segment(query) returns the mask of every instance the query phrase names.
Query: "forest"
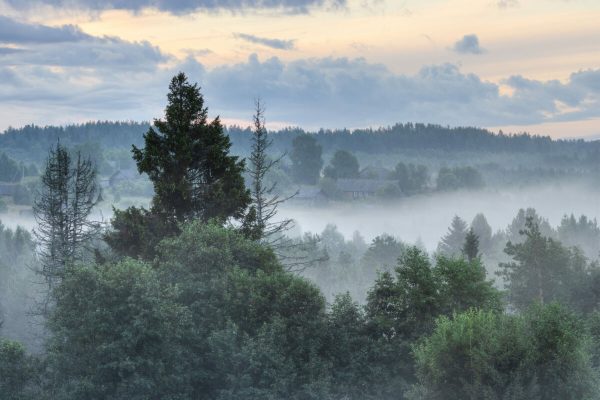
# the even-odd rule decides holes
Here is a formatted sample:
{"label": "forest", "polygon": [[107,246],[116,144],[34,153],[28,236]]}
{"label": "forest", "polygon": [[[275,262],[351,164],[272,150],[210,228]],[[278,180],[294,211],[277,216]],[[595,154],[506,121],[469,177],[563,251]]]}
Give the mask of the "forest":
{"label": "forest", "polygon": [[[170,82],[164,115],[150,124],[101,122],[63,127],[27,126],[0,134],[0,269],[0,398],[10,400],[248,399],[413,400],[472,399],[505,400],[600,400],[600,227],[594,216],[573,211],[567,201],[558,201],[560,219],[551,219],[519,197],[510,201],[521,204],[508,216],[480,211],[467,202],[486,193],[495,198],[568,183],[584,189],[572,196],[595,192],[600,164],[600,142],[558,140],[525,134],[497,134],[481,129],[405,123],[377,130],[303,131],[295,128],[267,131],[265,107],[257,100],[252,128],[225,127],[218,118],[211,119],[200,88],[180,72]],[[417,203],[429,214],[428,201],[439,201],[450,218],[432,217],[447,228],[433,243],[401,236],[402,231],[367,234],[369,219],[379,212],[394,225],[403,225],[400,208]],[[333,210],[368,216],[351,235],[332,222]],[[316,230],[303,215],[312,214],[324,229]]]}

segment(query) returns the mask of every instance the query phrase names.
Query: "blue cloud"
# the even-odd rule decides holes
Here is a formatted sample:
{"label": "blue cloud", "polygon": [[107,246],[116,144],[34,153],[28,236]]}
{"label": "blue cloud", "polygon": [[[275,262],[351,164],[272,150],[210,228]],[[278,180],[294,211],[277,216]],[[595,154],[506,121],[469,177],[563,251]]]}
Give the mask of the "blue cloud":
{"label": "blue cloud", "polygon": [[473,34],[466,35],[454,44],[453,49],[456,52],[464,54],[482,54],[484,51],[484,49],[480,47],[479,39],[477,35]]}
{"label": "blue cloud", "polygon": [[[394,73],[383,65],[371,63],[364,59],[334,58],[299,59],[288,63],[276,57],[262,60],[254,54],[243,62],[208,69],[191,56],[168,68],[157,66],[163,56],[151,47],[117,40],[96,46],[112,46],[117,53],[141,51],[150,67],[145,68],[135,61],[107,56],[105,61],[95,66],[89,63],[70,61],[61,69],[51,68],[56,61],[50,54],[48,64],[43,63],[43,52],[33,62],[30,55],[4,55],[23,61],[19,68],[0,67],[0,100],[6,110],[21,107],[26,118],[33,116],[39,119],[15,121],[13,115],[0,114],[0,121],[17,125],[33,122],[43,124],[54,122],[49,117],[77,115],[81,119],[149,119],[161,115],[170,78],[179,71],[187,72],[190,79],[200,83],[211,114],[234,119],[250,119],[254,98],[261,97],[269,106],[269,120],[285,122],[310,128],[380,126],[402,121],[429,122],[442,124],[488,126],[517,125],[600,117],[600,69],[575,72],[566,82],[533,80],[522,76],[512,76],[500,83],[511,88],[511,95],[502,94],[499,85],[463,71],[454,64],[430,65],[411,75]],[[36,46],[55,48],[66,44]],[[93,55],[87,56],[91,60],[103,60]],[[106,47],[98,47],[96,51],[102,54]]]}
{"label": "blue cloud", "polygon": [[0,15],[0,42],[5,43],[16,43],[20,44],[43,43],[75,42],[91,38],[92,37],[84,33],[77,27],[73,25],[66,25],[59,27],[51,27],[39,24],[35,24],[19,22],[5,16]]}
{"label": "blue cloud", "polygon": [[97,37],[84,33],[78,26],[68,25],[57,27],[52,27],[39,24],[31,24],[17,21],[4,16],[0,16],[0,43],[9,43],[20,47],[0,47],[0,62],[6,66],[10,65],[23,67],[29,65],[36,65],[70,67],[111,68],[117,70],[134,66],[141,69],[152,69],[169,58],[156,47],[145,41],[141,42],[129,42],[116,37]]}
{"label": "blue cloud", "polygon": [[294,49],[295,45],[295,40],[287,40],[268,38],[261,37],[249,34],[240,33],[236,33],[233,37],[247,41],[251,43],[258,44],[275,49],[284,50],[290,50]]}
{"label": "blue cloud", "polygon": [[195,11],[219,11],[223,10],[240,11],[255,9],[264,9],[279,10],[290,13],[308,13],[312,8],[327,7],[345,7],[348,0],[26,0],[6,0],[6,2],[15,8],[29,8],[36,5],[49,5],[58,8],[74,8],[94,10],[101,10],[118,9],[136,11],[148,8],[154,8],[171,13],[178,14]]}

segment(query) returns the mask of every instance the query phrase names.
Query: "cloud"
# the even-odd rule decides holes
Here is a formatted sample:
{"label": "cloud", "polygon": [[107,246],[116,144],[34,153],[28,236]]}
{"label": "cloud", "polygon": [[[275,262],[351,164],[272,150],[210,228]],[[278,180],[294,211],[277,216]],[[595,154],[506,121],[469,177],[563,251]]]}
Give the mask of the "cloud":
{"label": "cloud", "polygon": [[17,53],[24,51],[23,49],[10,47],[4,47],[0,46],[0,56],[8,54],[12,54]]}
{"label": "cloud", "polygon": [[315,8],[338,8],[346,6],[347,0],[26,0],[5,0],[8,4],[17,9],[28,8],[45,5],[65,9],[84,9],[97,11],[115,9],[135,11],[151,8],[176,14],[198,11],[242,11],[256,9],[278,10],[288,13],[306,13]]}
{"label": "cloud", "polygon": [[[518,75],[508,77],[500,83],[489,82],[452,64],[430,65],[411,75],[394,73],[384,65],[372,63],[362,58],[321,58],[303,59],[287,62],[275,57],[262,60],[254,54],[245,61],[209,69],[192,57],[165,65],[158,65],[156,60],[148,62],[152,67],[144,68],[133,62],[125,62],[118,69],[111,66],[73,65],[58,68],[40,63],[10,67],[0,62],[0,94],[2,127],[13,125],[77,122],[93,119],[123,119],[146,120],[161,116],[170,78],[179,71],[185,71],[192,80],[200,84],[211,115],[220,115],[226,119],[248,119],[252,116],[253,99],[260,97],[269,105],[268,119],[311,128],[383,126],[403,121],[426,122],[457,126],[497,126],[539,124],[548,122],[569,121],[600,117],[600,69],[575,72],[566,82],[536,80]],[[511,95],[501,94],[500,85],[509,86]],[[137,46],[127,42],[116,42],[116,46]]]}
{"label": "cloud", "polygon": [[5,43],[18,43],[18,44],[43,43],[75,42],[91,38],[92,37],[84,33],[77,27],[73,25],[65,25],[58,27],[50,27],[45,25],[25,23],[16,21],[8,17],[0,15],[0,42]]}
{"label": "cloud", "polygon": [[251,43],[258,44],[275,49],[284,50],[291,50],[295,48],[295,40],[287,40],[268,38],[261,37],[249,34],[240,33],[236,33],[233,37],[247,41]]}
{"label": "cloud", "polygon": [[468,34],[454,44],[453,48],[452,48],[455,52],[465,54],[482,54],[484,51],[484,49],[480,47],[479,40],[478,36],[474,34]]}
{"label": "cloud", "polygon": [[118,70],[134,66],[141,69],[153,69],[159,64],[168,60],[168,56],[164,54],[156,47],[145,41],[141,42],[129,42],[116,37],[96,37],[85,33],[77,26],[69,25],[54,27],[38,24],[30,24],[17,21],[0,15],[0,43],[6,43],[20,47],[0,47],[0,63],[5,66],[33,66],[31,65],[62,67],[110,68]]}
{"label": "cloud", "polygon": [[505,9],[506,9],[518,6],[518,0],[498,0],[496,4],[497,4],[498,8]]}

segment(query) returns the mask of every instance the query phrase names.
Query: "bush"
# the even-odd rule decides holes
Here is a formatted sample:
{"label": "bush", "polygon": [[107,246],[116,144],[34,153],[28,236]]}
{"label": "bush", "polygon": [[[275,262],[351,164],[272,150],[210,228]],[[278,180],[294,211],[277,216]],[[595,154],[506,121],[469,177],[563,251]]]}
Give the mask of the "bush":
{"label": "bush", "polygon": [[20,344],[15,342],[0,338],[0,398],[7,400],[19,400],[28,398],[26,394],[29,383],[33,377],[33,371],[31,363],[25,352],[24,347]]}
{"label": "bush", "polygon": [[445,398],[452,399],[488,399],[493,400],[512,399],[573,400],[597,398],[597,381],[591,365],[587,339],[582,324],[573,314],[557,304],[546,306],[535,306],[523,315],[512,315],[474,310],[456,315],[452,318],[442,317],[438,319],[433,334],[414,349],[420,385],[413,387],[412,398],[425,400]]}

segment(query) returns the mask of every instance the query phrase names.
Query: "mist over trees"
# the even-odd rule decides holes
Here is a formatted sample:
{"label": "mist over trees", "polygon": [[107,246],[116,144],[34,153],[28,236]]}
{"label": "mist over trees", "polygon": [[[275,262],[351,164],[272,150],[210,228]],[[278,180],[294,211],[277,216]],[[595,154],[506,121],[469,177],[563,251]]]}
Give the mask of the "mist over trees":
{"label": "mist over trees", "polygon": [[[317,208],[316,200],[296,188],[321,196],[324,186],[332,184],[332,207],[352,206],[373,209],[387,201],[400,202],[406,197],[448,196],[447,191],[464,190],[466,197],[488,185],[498,185],[484,165],[500,151],[504,160],[534,156],[588,175],[597,164],[597,144],[519,135],[492,135],[485,130],[408,124],[377,130],[303,132],[299,130],[266,131],[264,109],[257,103],[253,130],[225,129],[218,118],[210,119],[200,88],[180,72],[170,83],[164,116],[151,125],[98,123],[64,128],[28,128],[7,131],[0,139],[17,161],[39,163],[37,147],[26,155],[24,144],[46,134],[45,163],[35,193],[36,241],[27,230],[0,228],[0,394],[10,399],[74,400],[85,399],[208,399],[386,400],[399,399],[599,399],[600,337],[600,227],[587,216],[566,215],[556,228],[533,208],[522,208],[505,228],[494,231],[483,212],[469,220],[456,215],[434,251],[383,232],[368,241],[357,231],[348,239],[332,224],[320,232],[292,234],[289,220],[276,221],[277,208],[286,193],[272,190],[285,179],[309,213]],[[49,272],[51,305],[38,321],[40,339],[26,337],[30,306],[46,294],[30,280],[36,267]],[[99,203],[100,185],[105,187],[115,212],[102,236],[96,236],[91,217]],[[116,196],[147,193],[148,205],[131,204],[120,209]],[[279,234],[291,244],[281,251],[268,238]],[[463,152],[468,150],[487,154],[466,164]],[[285,264],[288,258],[309,260],[293,271]],[[386,165],[365,164],[365,154],[377,155]],[[452,164],[436,156],[457,149]],[[133,146],[127,160],[123,155],[123,142]],[[15,163],[1,159],[9,173]],[[420,161],[413,153],[427,154]],[[490,168],[502,172],[506,166]]]}

